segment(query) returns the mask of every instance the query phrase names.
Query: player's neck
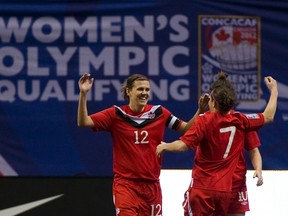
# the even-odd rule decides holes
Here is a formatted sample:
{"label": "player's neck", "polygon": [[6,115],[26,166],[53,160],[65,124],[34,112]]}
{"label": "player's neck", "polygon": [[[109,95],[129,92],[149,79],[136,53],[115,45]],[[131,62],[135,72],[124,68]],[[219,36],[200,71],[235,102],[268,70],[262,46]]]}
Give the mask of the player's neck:
{"label": "player's neck", "polygon": [[129,104],[130,109],[135,113],[139,113],[143,112],[143,111],[145,107],[146,106],[134,106],[131,104]]}

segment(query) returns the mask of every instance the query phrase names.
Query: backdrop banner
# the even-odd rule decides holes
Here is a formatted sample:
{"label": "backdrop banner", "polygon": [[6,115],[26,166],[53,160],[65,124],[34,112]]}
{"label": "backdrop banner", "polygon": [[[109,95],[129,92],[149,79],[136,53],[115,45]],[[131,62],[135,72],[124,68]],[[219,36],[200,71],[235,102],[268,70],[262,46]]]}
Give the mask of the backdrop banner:
{"label": "backdrop banner", "polygon": [[[260,129],[259,136],[262,144],[260,148],[263,159],[263,169],[288,169],[287,147],[288,137],[288,63],[287,59],[288,41],[288,3],[281,3],[257,1],[219,1],[185,0],[180,4],[176,1],[166,1],[155,1],[123,3],[33,3],[29,4],[7,3],[0,3],[0,176],[112,176],[112,145],[110,134],[104,132],[94,133],[91,129],[77,127],[78,81],[82,73],[89,72],[95,79],[94,86],[88,96],[88,110],[90,114],[111,106],[125,104],[120,91],[121,85],[130,74],[137,73],[147,75],[151,80],[151,103],[164,105],[176,116],[187,121],[192,117],[197,109],[199,96],[207,91],[220,70],[227,72],[236,89],[239,103],[234,109],[246,113],[263,112],[269,98],[269,92],[264,83],[263,78],[271,74],[279,83],[279,102],[274,122]],[[163,168],[188,169],[192,167],[194,152],[189,151],[185,153],[165,153],[163,161]],[[165,141],[176,140],[181,134],[166,130]]]}

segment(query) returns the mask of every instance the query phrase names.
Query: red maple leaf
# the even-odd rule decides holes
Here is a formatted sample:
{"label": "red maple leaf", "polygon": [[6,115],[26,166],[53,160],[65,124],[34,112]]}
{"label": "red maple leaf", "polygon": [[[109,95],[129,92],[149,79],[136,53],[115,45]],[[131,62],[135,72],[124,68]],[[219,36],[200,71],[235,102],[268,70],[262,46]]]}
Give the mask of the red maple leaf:
{"label": "red maple leaf", "polygon": [[241,41],[241,33],[239,31],[235,31],[233,35],[234,35],[234,40],[233,38],[234,42],[234,46],[235,44],[237,46]]}
{"label": "red maple leaf", "polygon": [[219,33],[216,34],[216,38],[220,41],[225,41],[231,36],[227,33],[226,33],[224,29],[221,29]]}

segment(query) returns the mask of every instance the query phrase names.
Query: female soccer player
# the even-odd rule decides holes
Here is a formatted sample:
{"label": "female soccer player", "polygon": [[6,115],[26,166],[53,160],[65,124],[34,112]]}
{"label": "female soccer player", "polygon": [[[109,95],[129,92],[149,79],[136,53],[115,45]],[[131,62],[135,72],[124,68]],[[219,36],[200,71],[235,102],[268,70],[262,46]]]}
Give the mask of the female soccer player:
{"label": "female soccer player", "polygon": [[[190,198],[187,204],[189,208],[189,214],[195,216],[226,215],[230,201],[232,186],[232,177],[238,162],[239,157],[244,147],[245,132],[257,130],[265,124],[273,121],[276,110],[278,93],[276,80],[269,76],[264,78],[265,83],[270,91],[270,99],[263,113],[245,115],[238,112],[231,112],[236,102],[236,96],[235,91],[231,83],[227,80],[224,84],[213,89],[210,95],[209,106],[209,111],[198,117],[190,128],[180,139],[170,143],[161,142],[157,147],[156,154],[160,155],[165,151],[181,152],[189,149],[196,150],[192,175],[191,188],[190,193],[186,196]],[[218,75],[218,79],[226,80],[226,75],[222,72]]]}
{"label": "female soccer player", "polygon": [[[134,74],[128,77],[122,88],[123,97],[129,101],[128,105],[118,106],[113,106],[101,111],[88,115],[86,97],[93,84],[93,78],[88,74],[84,74],[80,79],[78,83],[80,90],[78,108],[78,125],[91,128],[95,131],[107,131],[111,133],[113,141],[113,170],[114,174],[113,191],[113,198],[117,216],[158,216],[162,215],[162,195],[159,180],[161,165],[161,158],[157,157],[155,153],[158,143],[163,140],[165,128],[167,127],[174,130],[183,132],[187,130],[202,110],[198,109],[193,118],[187,123],[177,118],[167,109],[160,105],[151,105],[147,103],[150,95],[150,81],[146,76],[139,74]],[[201,106],[202,100],[201,97],[199,103]]]}

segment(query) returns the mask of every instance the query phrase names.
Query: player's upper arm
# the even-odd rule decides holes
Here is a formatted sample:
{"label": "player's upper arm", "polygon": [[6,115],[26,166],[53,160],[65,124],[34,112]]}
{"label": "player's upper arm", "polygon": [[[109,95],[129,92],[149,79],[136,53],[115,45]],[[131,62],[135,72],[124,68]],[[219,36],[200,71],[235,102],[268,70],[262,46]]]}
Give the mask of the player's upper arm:
{"label": "player's upper arm", "polygon": [[90,116],[85,117],[81,122],[78,122],[78,126],[83,127],[94,127],[94,123]]}
{"label": "player's upper arm", "polygon": [[180,125],[178,129],[177,130],[177,131],[185,133],[187,130],[186,125],[188,124],[185,122],[183,120],[181,124],[180,122]]}

